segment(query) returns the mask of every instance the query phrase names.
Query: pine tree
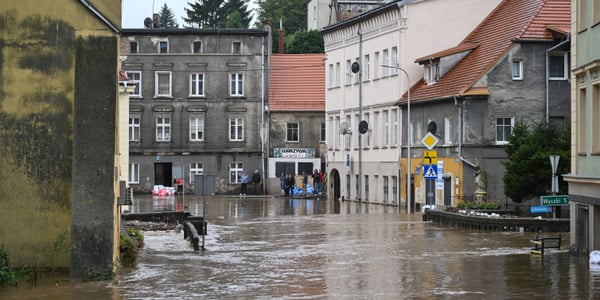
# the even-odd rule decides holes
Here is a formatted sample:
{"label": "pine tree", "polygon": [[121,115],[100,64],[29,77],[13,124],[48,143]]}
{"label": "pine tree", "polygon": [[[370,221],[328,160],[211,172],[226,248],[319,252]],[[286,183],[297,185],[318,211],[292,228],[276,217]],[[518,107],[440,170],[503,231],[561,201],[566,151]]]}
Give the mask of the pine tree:
{"label": "pine tree", "polygon": [[185,9],[187,16],[183,18],[185,22],[196,28],[216,28],[220,24],[224,24],[228,16],[226,4],[224,0],[202,0],[187,4],[191,7]]}
{"label": "pine tree", "polygon": [[178,28],[179,26],[175,19],[174,15],[172,11],[167,5],[168,4],[164,3],[159,13],[160,15],[160,27],[163,28]]}
{"label": "pine tree", "polygon": [[248,10],[247,4],[249,0],[229,0],[226,5],[226,10],[228,15],[227,22],[227,28],[248,28],[252,19],[252,14]]}

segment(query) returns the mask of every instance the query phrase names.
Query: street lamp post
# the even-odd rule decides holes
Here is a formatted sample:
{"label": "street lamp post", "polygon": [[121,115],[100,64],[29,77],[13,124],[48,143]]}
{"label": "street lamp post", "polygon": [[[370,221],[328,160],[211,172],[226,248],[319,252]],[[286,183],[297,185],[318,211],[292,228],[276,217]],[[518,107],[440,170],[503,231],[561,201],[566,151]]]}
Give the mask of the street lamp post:
{"label": "street lamp post", "polygon": [[[406,181],[407,205],[407,213],[411,213],[411,141],[410,136],[411,138],[410,114],[411,110],[410,103],[411,98],[410,91],[410,81],[408,73],[402,68],[397,66],[381,65],[382,67],[393,68],[399,70],[406,76],[407,86],[407,147],[407,177]],[[403,91],[399,88],[400,97]]]}

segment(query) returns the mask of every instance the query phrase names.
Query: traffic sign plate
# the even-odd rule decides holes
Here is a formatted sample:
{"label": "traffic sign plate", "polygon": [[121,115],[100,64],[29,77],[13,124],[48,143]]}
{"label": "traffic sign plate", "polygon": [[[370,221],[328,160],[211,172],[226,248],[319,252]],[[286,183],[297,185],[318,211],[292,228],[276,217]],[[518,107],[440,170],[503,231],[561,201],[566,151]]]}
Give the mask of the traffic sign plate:
{"label": "traffic sign plate", "polygon": [[424,178],[430,178],[434,179],[437,178],[437,165],[424,165]]}
{"label": "traffic sign plate", "polygon": [[570,201],[570,200],[568,195],[554,195],[552,196],[541,196],[541,204],[544,206],[555,206],[568,205]]}
{"label": "traffic sign plate", "polygon": [[428,151],[424,151],[423,157],[424,159],[424,164],[429,165],[437,165],[437,151],[435,150],[430,150]]}

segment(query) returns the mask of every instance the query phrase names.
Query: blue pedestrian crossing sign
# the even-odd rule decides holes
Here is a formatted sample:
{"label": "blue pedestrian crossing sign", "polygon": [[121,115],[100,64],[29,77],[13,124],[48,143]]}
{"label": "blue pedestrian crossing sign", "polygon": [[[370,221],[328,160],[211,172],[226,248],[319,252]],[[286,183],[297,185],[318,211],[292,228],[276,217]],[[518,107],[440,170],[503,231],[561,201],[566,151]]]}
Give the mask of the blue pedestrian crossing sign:
{"label": "blue pedestrian crossing sign", "polygon": [[436,179],[437,177],[437,165],[424,165],[424,178]]}

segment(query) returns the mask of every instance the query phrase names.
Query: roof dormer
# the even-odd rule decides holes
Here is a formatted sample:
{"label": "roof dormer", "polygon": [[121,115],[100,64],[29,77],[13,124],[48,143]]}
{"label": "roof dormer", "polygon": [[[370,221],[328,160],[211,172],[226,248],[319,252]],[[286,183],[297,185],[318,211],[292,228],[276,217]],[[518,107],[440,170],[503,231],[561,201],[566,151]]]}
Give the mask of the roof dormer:
{"label": "roof dormer", "polygon": [[479,45],[477,44],[469,43],[465,43],[458,46],[451,48],[416,59],[415,62],[424,66],[424,80],[429,85],[433,85],[451,69],[474,49]]}

